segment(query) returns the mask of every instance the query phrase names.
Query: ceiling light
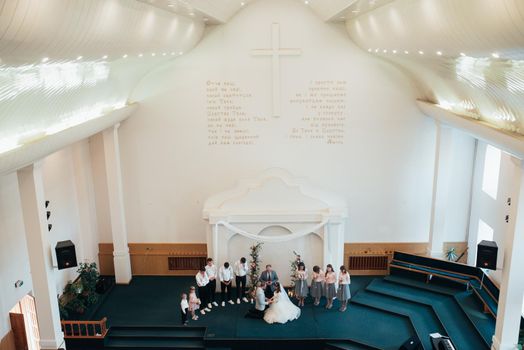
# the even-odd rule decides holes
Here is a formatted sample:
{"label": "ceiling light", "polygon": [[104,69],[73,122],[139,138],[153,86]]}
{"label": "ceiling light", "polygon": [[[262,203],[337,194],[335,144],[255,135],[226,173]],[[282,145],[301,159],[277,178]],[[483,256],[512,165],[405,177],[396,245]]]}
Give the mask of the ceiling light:
{"label": "ceiling light", "polygon": [[84,56],[79,56],[78,55],[77,60],[81,60],[83,57]]}
{"label": "ceiling light", "polygon": [[181,51],[180,50],[179,55],[183,55],[183,51]]}
{"label": "ceiling light", "polygon": [[368,48],[368,52],[371,52],[373,50],[370,48]]}
{"label": "ceiling light", "polygon": [[466,54],[462,52],[461,51],[460,56],[465,57],[466,55]]}
{"label": "ceiling light", "polygon": [[438,56],[442,56],[442,52],[441,51],[437,51],[436,53]]}
{"label": "ceiling light", "polygon": [[394,55],[395,54],[397,53],[397,50],[394,50],[392,51]]}
{"label": "ceiling light", "polygon": [[383,53],[387,53],[387,49],[385,49],[384,48]]}
{"label": "ceiling light", "polygon": [[143,54],[141,53],[137,56],[141,58],[142,56],[143,58]]}
{"label": "ceiling light", "polygon": [[165,52],[161,55],[166,56],[166,53]]}
{"label": "ceiling light", "polygon": [[405,50],[404,52],[405,54],[409,54],[409,51]]}
{"label": "ceiling light", "polygon": [[175,56],[175,52],[171,52],[172,57],[174,54]]}
{"label": "ceiling light", "polygon": [[192,12],[189,13],[190,16],[194,16],[195,14]]}
{"label": "ceiling light", "polygon": [[307,5],[310,3],[308,2],[310,1],[306,0],[303,2]]}
{"label": "ceiling light", "polygon": [[361,12],[358,10],[352,10],[352,13],[356,13],[354,14]]}
{"label": "ceiling light", "polygon": [[340,19],[343,19],[341,20],[345,19],[345,16],[341,16]]}
{"label": "ceiling light", "polygon": [[492,57],[497,59],[501,57],[500,56],[499,53],[495,52],[493,54],[492,52]]}
{"label": "ceiling light", "polygon": [[245,4],[245,2],[241,2],[240,5],[240,6],[244,6]]}
{"label": "ceiling light", "polygon": [[126,54],[125,54],[121,57],[126,58],[129,56]]}
{"label": "ceiling light", "polygon": [[50,59],[47,57],[43,57],[45,58],[42,58],[41,62],[44,63],[48,61]]}
{"label": "ceiling light", "polygon": [[374,52],[378,53],[379,49],[378,48],[374,50],[376,51]]}
{"label": "ceiling light", "polygon": [[101,58],[103,59],[107,59],[108,57],[109,56],[105,55]]}
{"label": "ceiling light", "polygon": [[425,53],[421,50],[420,50],[417,52],[421,55],[422,55]]}
{"label": "ceiling light", "polygon": [[169,5],[168,3],[168,7],[174,7],[175,5],[170,3]]}
{"label": "ceiling light", "polygon": [[156,57],[156,53],[155,53],[150,54],[154,57],[155,55]]}

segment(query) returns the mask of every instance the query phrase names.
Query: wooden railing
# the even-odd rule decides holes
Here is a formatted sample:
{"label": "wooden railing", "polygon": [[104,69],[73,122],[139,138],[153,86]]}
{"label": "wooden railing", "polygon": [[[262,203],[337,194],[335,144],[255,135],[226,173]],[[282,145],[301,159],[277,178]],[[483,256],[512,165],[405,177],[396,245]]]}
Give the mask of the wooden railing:
{"label": "wooden railing", "polygon": [[388,271],[388,256],[386,255],[379,256],[371,255],[365,255],[361,256],[350,256],[349,261],[348,270],[375,270]]}
{"label": "wooden railing", "polygon": [[106,335],[108,330],[107,327],[107,318],[103,318],[102,320],[98,321],[79,321],[65,320],[61,321],[62,329],[64,334],[64,338],[89,339],[103,339]]}

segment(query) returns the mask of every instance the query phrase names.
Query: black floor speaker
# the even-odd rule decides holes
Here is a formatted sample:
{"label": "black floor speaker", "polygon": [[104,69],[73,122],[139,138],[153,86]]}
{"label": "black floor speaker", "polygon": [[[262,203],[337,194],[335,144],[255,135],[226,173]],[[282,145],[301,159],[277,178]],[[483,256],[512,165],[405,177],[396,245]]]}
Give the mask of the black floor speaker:
{"label": "black floor speaker", "polygon": [[75,247],[71,240],[66,241],[62,241],[58,242],[55,248],[55,251],[59,270],[73,267],[77,266],[77,263]]}
{"label": "black floor speaker", "polygon": [[421,350],[422,348],[421,343],[419,339],[415,337],[412,337],[410,338],[400,346],[399,350]]}
{"label": "black floor speaker", "polygon": [[476,266],[485,269],[496,270],[497,259],[498,249],[496,242],[483,240],[478,244],[477,249],[477,255]]}

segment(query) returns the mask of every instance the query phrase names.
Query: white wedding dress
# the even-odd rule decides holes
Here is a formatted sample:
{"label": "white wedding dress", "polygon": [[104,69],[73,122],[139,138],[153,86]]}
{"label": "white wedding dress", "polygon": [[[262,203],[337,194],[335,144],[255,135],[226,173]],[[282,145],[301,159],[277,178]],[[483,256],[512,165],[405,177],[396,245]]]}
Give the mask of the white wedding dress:
{"label": "white wedding dress", "polygon": [[264,315],[264,319],[268,324],[277,323],[285,323],[299,318],[301,313],[301,309],[292,303],[289,298],[286,292],[280,292],[274,294],[274,301],[266,311]]}

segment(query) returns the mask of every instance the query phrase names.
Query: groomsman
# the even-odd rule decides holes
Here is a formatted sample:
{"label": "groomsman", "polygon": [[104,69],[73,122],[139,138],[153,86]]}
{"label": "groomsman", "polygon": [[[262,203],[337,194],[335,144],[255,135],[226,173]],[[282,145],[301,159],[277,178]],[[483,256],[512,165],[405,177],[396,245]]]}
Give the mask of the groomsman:
{"label": "groomsman", "polygon": [[275,287],[275,283],[278,282],[278,277],[275,271],[272,270],[272,266],[269,264],[267,265],[266,266],[266,270],[263,271],[260,276],[259,281],[263,282],[265,285],[265,294],[268,299],[272,298],[274,294]]}
{"label": "groomsman", "polygon": [[248,268],[246,258],[242,257],[240,260],[236,261],[234,266],[234,270],[236,285],[237,304],[240,304],[241,297],[244,302],[249,302],[245,296],[245,291],[247,278]]}
{"label": "groomsman", "polygon": [[202,307],[203,307],[201,310],[201,314],[204,315],[206,311],[208,312],[212,311],[207,306],[209,302],[208,299],[208,289],[209,279],[206,273],[206,271],[204,267],[202,267],[195,277],[198,288],[198,295],[201,301]]}
{"label": "groomsman", "polygon": [[208,287],[208,302],[207,306],[210,310],[213,306],[218,306],[218,305],[215,298],[216,292],[216,287],[217,269],[213,262],[213,258],[208,258],[207,260],[207,264],[205,268],[206,273],[209,280]]}
{"label": "groomsman", "polygon": [[221,283],[221,295],[222,299],[221,306],[224,307],[226,299],[226,290],[227,292],[227,300],[229,304],[234,304],[231,298],[231,291],[233,276],[233,270],[229,263],[230,262],[225,262],[223,266],[220,267],[219,272],[219,276]]}

